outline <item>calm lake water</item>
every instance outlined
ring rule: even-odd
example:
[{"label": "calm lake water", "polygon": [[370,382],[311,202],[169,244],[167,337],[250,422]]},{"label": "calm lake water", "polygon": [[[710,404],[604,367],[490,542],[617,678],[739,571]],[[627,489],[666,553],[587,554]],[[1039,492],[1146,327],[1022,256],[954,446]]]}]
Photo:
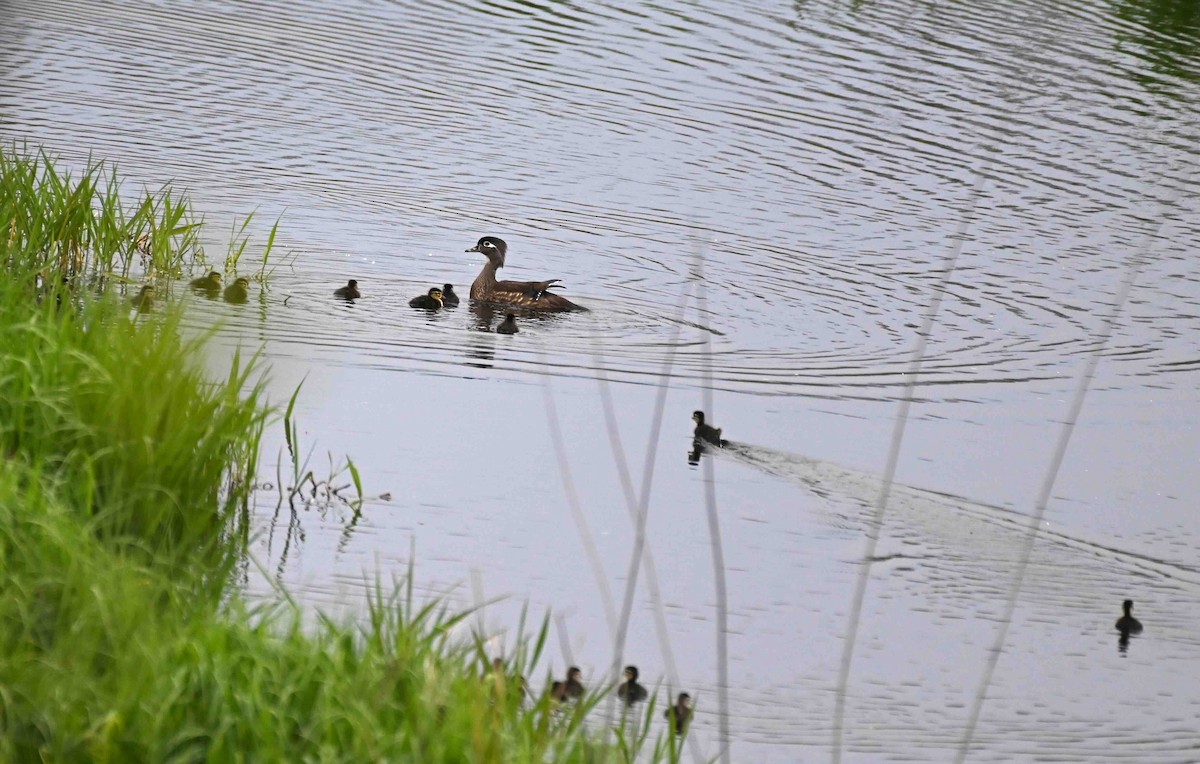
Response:
[{"label": "calm lake water", "polygon": [[[718,754],[716,602],[703,469],[688,465],[691,419],[711,373],[712,419],[737,445],[713,456],[727,583],[732,760],[752,762],[828,761],[840,662],[874,503],[919,327],[957,240],[962,246],[930,338],[868,587],[847,691],[844,761],[952,761],[976,697],[1035,505],[1079,376],[1096,351],[1123,278],[1142,263],[1096,373],[1056,481],[971,750],[969,761],[1200,761],[1200,563],[1200,224],[1200,6],[1189,0],[922,2],[915,0],[670,0],[651,2],[265,0],[203,3],[0,0],[0,139],[41,144],[78,166],[90,155],[115,161],[132,182],[186,189],[207,221],[208,259],[222,262],[234,221],[255,209],[251,249],[281,215],[275,276],[242,307],[179,294],[196,329],[221,324],[210,364],[225,369],[233,347],[263,351],[278,404],[304,379],[295,414],[319,477],[349,453],[372,496],[358,519],[338,505],[275,513],[277,493],[262,490],[250,592],[268,594],[275,578],[310,606],[348,615],[360,612],[369,586],[416,570],[418,589],[462,606],[499,597],[473,623],[509,646],[522,604],[556,613],[544,672],[578,662],[590,684],[601,682],[614,649],[603,598],[563,485],[568,473],[611,591],[620,603],[634,534],[602,406],[610,394],[636,489],[641,482],[663,365],[672,363],[646,527],[660,597],[640,577],[625,657],[665,691],[671,662],[698,704],[692,755]],[[496,336],[468,305],[431,315],[407,308],[408,299],[446,281],[465,294],[483,259],[464,250],[486,233],[508,240],[507,278],[558,278],[590,312],[522,322],[518,336]],[[703,252],[707,304],[677,311],[697,251]],[[1113,624],[1128,596],[1147,629],[1121,652]],[[330,297],[347,278],[358,278],[365,297],[349,306]],[[567,474],[553,445],[550,399],[564,438]],[[268,476],[284,443],[276,425],[265,448]]]}]

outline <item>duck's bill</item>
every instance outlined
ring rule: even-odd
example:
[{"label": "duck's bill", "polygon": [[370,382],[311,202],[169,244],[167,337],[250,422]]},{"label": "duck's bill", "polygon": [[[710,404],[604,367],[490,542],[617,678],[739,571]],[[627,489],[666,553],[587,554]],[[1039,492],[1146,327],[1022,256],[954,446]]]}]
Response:
[{"label": "duck's bill", "polygon": [[480,252],[478,245],[477,245],[473,247],[465,250],[465,252]]}]

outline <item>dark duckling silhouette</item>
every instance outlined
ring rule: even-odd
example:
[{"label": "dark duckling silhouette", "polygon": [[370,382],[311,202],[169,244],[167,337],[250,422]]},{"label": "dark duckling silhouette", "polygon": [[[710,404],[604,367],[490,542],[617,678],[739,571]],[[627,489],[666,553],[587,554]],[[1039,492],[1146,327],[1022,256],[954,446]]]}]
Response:
[{"label": "dark duckling silhouette", "polygon": [[721,438],[721,429],[713,427],[705,423],[705,414],[701,411],[695,411],[692,416],[693,421],[697,423],[694,432],[694,438],[698,441],[702,441],[709,444],[723,447],[727,445],[727,441]]},{"label": "dark duckling silhouette", "polygon": [[1143,631],[1143,626],[1131,613],[1133,605],[1133,601],[1127,598],[1123,603],[1123,616],[1116,621],[1115,628],[1124,635],[1138,634]]},{"label": "dark duckling silhouette", "polygon": [[682,735],[689,724],[692,713],[692,702],[689,693],[679,693],[676,705],[667,708],[664,712],[664,718],[673,724],[676,735]]},{"label": "dark duckling silhouette", "polygon": [[412,299],[409,303],[410,307],[431,310],[435,310],[440,309],[443,305],[443,293],[441,289],[437,287],[433,287],[428,290],[427,295],[422,295]]},{"label": "dark duckling silhouette", "polygon": [[457,307],[460,303],[460,297],[454,292],[452,284],[443,284],[442,293],[442,301],[444,306],[449,307]]},{"label": "dark duckling silhouette", "polygon": [[361,293],[358,288],[358,281],[350,278],[346,286],[339,288],[334,291],[334,295],[339,298],[347,300],[357,299],[361,297]]},{"label": "dark duckling silhouette", "polygon": [[248,296],[249,278],[241,277],[235,280],[233,284],[229,285],[224,291],[223,298],[226,302],[233,304],[245,304],[248,300]]},{"label": "dark duckling silhouette", "polygon": [[582,310],[586,309],[549,290],[555,288],[559,279],[535,282],[501,281],[496,280],[496,271],[504,266],[507,247],[504,241],[496,237],[486,236],[480,239],[474,247],[465,251],[483,253],[488,259],[470,289],[470,298],[474,300],[515,305],[526,309],[551,312]]},{"label": "dark duckling silhouette", "polygon": [[210,271],[206,276],[192,280],[189,284],[190,288],[199,292],[203,292],[209,299],[214,299],[220,295],[222,283],[222,274],[216,271]]},{"label": "dark duckling silhouette", "polygon": [[139,313],[148,313],[152,308],[155,295],[155,290],[153,285],[143,285],[138,293],[132,297],[130,301]]},{"label": "dark duckling silhouette", "polygon": [[568,699],[577,699],[583,696],[585,689],[581,681],[582,672],[578,667],[573,666],[568,669],[566,681],[553,681],[551,688],[551,696],[555,701],[562,702]]},{"label": "dark duckling silhouette", "polygon": [[519,330],[516,324],[515,315],[511,313],[508,313],[503,321],[495,329],[496,333],[512,335],[513,334],[518,333]]},{"label": "dark duckling silhouette", "polygon": [[625,668],[624,673],[624,680],[618,687],[617,692],[618,696],[628,707],[638,702],[644,701],[648,696],[647,690],[640,684],[636,681],[639,675],[638,669],[634,666],[630,665]]}]

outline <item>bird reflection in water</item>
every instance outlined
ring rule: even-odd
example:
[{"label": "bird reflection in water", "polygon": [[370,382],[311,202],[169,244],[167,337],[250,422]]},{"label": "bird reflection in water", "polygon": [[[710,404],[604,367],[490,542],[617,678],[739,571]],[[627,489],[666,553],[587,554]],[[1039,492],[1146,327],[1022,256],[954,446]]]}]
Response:
[{"label": "bird reflection in water", "polygon": [[483,332],[490,332],[497,313],[496,306],[490,303],[483,302],[472,300],[469,305],[470,310],[474,320],[474,329]]},{"label": "bird reflection in water", "polygon": [[1118,649],[1121,654],[1126,654],[1131,636],[1139,634],[1143,631],[1143,625],[1132,614],[1133,601],[1127,598],[1123,603],[1123,616],[1117,620],[1115,627],[1119,634]]}]

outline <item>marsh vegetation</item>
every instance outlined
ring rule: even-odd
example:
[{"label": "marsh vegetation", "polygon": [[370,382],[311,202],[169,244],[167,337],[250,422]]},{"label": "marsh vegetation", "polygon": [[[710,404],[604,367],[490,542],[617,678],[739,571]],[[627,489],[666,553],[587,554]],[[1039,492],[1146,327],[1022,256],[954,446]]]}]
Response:
[{"label": "marsh vegetation", "polygon": [[[6,572],[0,607],[0,756],[4,761],[187,762],[216,761],[594,761],[601,748],[628,760],[645,739],[623,735],[606,747],[582,722],[602,690],[561,706],[534,681],[546,629],[510,649],[501,672],[484,671],[481,645],[454,628],[465,618],[436,601],[417,602],[408,578],[377,580],[366,619],[339,621],[323,616],[305,619],[282,589],[275,603],[247,603],[236,584],[238,570],[251,563],[249,499],[256,486],[263,428],[280,424],[262,394],[263,365],[234,355],[226,376],[213,380],[197,363],[205,338],[182,330],[178,301],[162,301],[150,312],[133,311],[121,288],[153,280],[163,295],[203,263],[186,200],[168,191],[146,195],[127,212],[118,175],[98,163],[76,178],[59,172],[52,158],[37,152],[0,150],[0,264],[0,567]],[[675,758],[669,741],[659,740],[653,758]],[[317,483],[298,461],[291,481]],[[517,690],[529,676],[533,695]],[[288,416],[289,442],[298,435]]]}]

